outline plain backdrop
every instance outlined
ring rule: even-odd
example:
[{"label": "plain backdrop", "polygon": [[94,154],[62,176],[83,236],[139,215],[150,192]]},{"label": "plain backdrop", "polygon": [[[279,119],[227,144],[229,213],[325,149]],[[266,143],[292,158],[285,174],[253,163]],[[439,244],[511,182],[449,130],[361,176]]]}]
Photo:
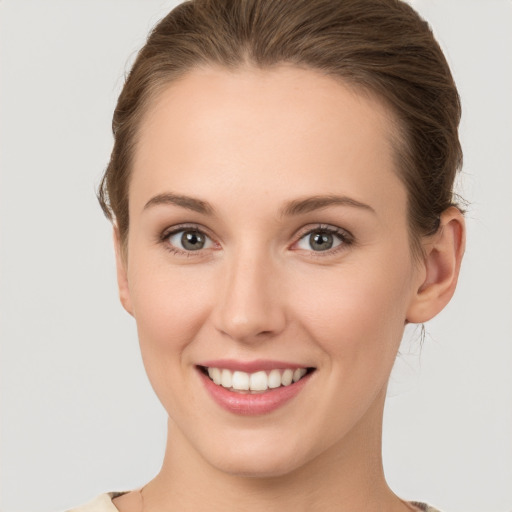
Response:
[{"label": "plain backdrop", "polygon": [[[145,483],[159,471],[165,441],[166,417],[145,376],[138,350],[134,321],[118,304],[110,226],[104,219],[95,198],[95,188],[107,163],[112,142],[110,127],[111,114],[125,74],[151,26],[178,2],[155,0],[0,0],[0,119],[1,167],[0,190],[1,466],[1,509],[5,512],[51,512],[82,504],[101,492],[130,489]],[[512,75],[512,1],[419,0],[412,3],[427,18],[446,53],[462,97],[464,111],[461,132],[465,161],[459,191],[468,201],[468,246],[458,291],[447,309],[426,326],[427,336],[421,350],[418,331],[409,331],[391,380],[384,429],[384,463],[390,485],[401,497],[427,501],[449,512],[502,512],[512,510]]]}]

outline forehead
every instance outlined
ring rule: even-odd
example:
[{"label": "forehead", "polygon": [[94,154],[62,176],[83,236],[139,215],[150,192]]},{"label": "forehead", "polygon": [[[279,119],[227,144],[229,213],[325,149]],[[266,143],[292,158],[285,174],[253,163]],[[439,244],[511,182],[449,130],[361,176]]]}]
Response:
[{"label": "forehead", "polygon": [[395,171],[393,144],[393,121],[390,111],[375,98],[317,72],[290,66],[281,66],[270,70],[246,68],[233,71],[217,68],[196,69],[163,89],[152,101],[142,120],[135,154],[130,194],[130,205],[141,209],[142,201],[166,190],[221,201],[227,193],[240,194],[242,189],[276,197],[314,195],[336,191],[345,194],[369,196],[362,199],[385,203],[404,199],[405,193]]}]

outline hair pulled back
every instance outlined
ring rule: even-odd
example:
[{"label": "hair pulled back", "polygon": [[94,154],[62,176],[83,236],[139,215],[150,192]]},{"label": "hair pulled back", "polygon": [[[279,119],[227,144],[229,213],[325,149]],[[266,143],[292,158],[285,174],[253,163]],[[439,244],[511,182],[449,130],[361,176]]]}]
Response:
[{"label": "hair pulled back", "polygon": [[313,69],[373,94],[389,107],[397,121],[396,171],[407,189],[409,225],[415,247],[420,237],[437,231],[440,214],[453,204],[453,186],[456,173],[462,163],[462,153],[457,131],[461,113],[460,100],[447,62],[427,23],[407,4],[400,0],[189,0],[179,5],[157,24],[140,51],[126,80],[114,113],[112,125],[115,142],[109,163],[99,187],[98,198],[106,216],[117,224],[121,241],[126,242],[129,226],[128,191],[133,158],[141,119],[150,101],[167,85],[198,66],[213,65],[234,69],[249,64],[263,69],[285,63]]}]

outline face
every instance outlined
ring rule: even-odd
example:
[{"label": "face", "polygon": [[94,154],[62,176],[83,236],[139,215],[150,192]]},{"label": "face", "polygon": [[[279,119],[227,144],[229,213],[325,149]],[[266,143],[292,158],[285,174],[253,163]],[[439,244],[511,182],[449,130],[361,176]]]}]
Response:
[{"label": "face", "polygon": [[313,71],[284,66],[273,70],[244,69],[233,72],[220,69],[198,69],[171,85],[157,97],[142,122],[129,191],[130,221],[126,260],[119,262],[121,294],[125,307],[136,319],[143,359],[149,378],[173,425],[192,450],[211,465],[229,473],[257,475],[282,475],[321,457],[342,451],[360,432],[377,431],[387,382],[421,275],[412,257],[408,235],[405,188],[396,174],[390,135],[392,126],[387,110],[377,101]]}]

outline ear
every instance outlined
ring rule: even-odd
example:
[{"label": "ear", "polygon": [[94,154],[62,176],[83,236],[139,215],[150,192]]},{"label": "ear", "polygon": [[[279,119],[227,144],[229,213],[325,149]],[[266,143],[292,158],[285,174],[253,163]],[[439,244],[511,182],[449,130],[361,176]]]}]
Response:
[{"label": "ear", "polygon": [[409,306],[407,314],[407,321],[413,323],[422,323],[428,321],[440,312],[449,302],[455,291],[465,246],[465,222],[462,214],[456,207],[449,207],[441,216],[439,229],[435,234],[424,241],[423,246],[425,255],[422,263],[423,267],[418,288]]},{"label": "ear", "polygon": [[113,235],[116,260],[117,278],[119,295],[121,303],[126,311],[133,316],[133,310],[131,301],[130,292],[127,274],[127,262],[126,255],[124,251],[117,226],[114,226],[113,231]]}]

